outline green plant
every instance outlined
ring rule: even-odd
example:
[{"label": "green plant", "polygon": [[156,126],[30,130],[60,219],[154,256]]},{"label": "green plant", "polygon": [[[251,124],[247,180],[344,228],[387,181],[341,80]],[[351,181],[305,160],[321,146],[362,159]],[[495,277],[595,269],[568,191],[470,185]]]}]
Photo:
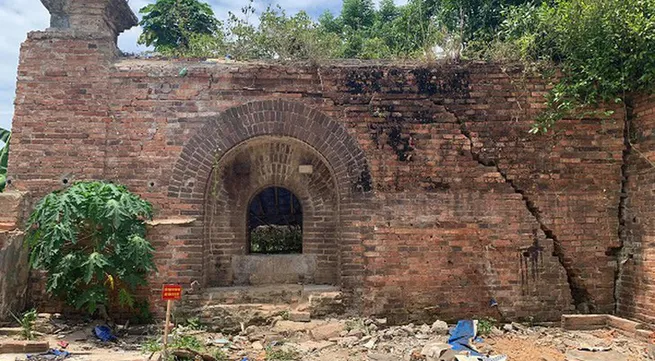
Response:
[{"label": "green plant", "polygon": [[21,337],[27,340],[34,340],[34,334],[33,330],[37,317],[37,311],[34,309],[26,312],[22,314],[20,318],[12,313],[12,316],[16,321],[19,325],[21,329]]},{"label": "green plant", "polygon": [[216,349],[212,352],[212,356],[217,360],[215,361],[228,361],[229,359],[228,355],[221,349]]},{"label": "green plant", "polygon": [[187,335],[176,333],[173,338],[172,342],[170,344],[170,349],[188,349],[196,351],[200,351],[204,349],[204,348],[200,340],[195,336],[191,335]]},{"label": "green plant", "polygon": [[151,354],[157,352],[161,351],[163,348],[161,339],[153,338],[152,338],[145,340],[141,345],[141,350],[142,352]]},{"label": "green plant", "polygon": [[139,38],[138,43],[150,46],[154,46],[155,50],[161,52],[171,51],[177,48],[188,49],[191,37],[195,35],[215,35],[219,29],[220,23],[215,17],[210,5],[196,0],[157,0],[154,4],[150,4],[139,10],[143,17],[140,23],[143,29],[143,33]]},{"label": "green plant", "polygon": [[4,191],[6,186],[7,178],[8,157],[9,151],[9,145],[11,137],[11,131],[1,128],[0,129],[0,143],[2,143],[2,148],[0,148],[0,192]]},{"label": "green plant", "polygon": [[154,317],[150,309],[150,303],[146,300],[135,300],[133,308],[135,312],[131,319],[133,323],[138,324],[150,324],[154,322]]},{"label": "green plant", "polygon": [[300,359],[300,355],[297,351],[290,349],[287,350],[283,349],[275,349],[270,347],[266,349],[266,354],[265,361],[294,361]]},{"label": "green plant", "polygon": [[300,226],[263,225],[253,229],[250,234],[251,240],[251,253],[263,253],[267,254],[276,253],[302,253],[302,230]]},{"label": "green plant", "polygon": [[287,310],[283,311],[282,311],[280,315],[281,316],[283,320],[289,320],[290,316],[290,312]]},{"label": "green plant", "polygon": [[[428,0],[411,0],[407,5],[395,6],[392,0],[384,0],[376,10],[371,0],[344,0],[341,12],[337,18],[327,11],[315,22],[304,10],[290,16],[280,7],[268,7],[258,15],[258,21],[250,21],[256,15],[255,2],[251,0],[241,9],[241,14],[228,13],[227,20],[223,23],[214,19],[210,9],[196,0],[184,0],[177,4],[172,0],[159,0],[154,4],[149,5],[140,10],[145,15],[141,23],[144,30],[139,42],[148,45],[154,45],[156,52],[168,56],[207,58],[229,56],[237,60],[267,59],[319,61],[334,58],[413,58],[424,57],[442,38],[441,29],[435,26],[434,6]],[[192,22],[199,22],[205,26],[189,27]]]},{"label": "green plant", "polygon": [[206,328],[205,327],[201,322],[199,317],[191,317],[193,318],[188,318],[185,323],[185,327],[190,330],[203,330]]},{"label": "green plant", "polygon": [[[169,335],[171,336],[168,348],[172,350],[177,349],[187,349],[200,352],[205,350],[205,349],[202,343],[196,336],[183,334],[179,328],[177,328]],[[141,345],[141,351],[145,353],[151,353],[163,351],[162,338],[151,338],[144,341]]]},{"label": "green plant", "polygon": [[497,320],[493,318],[489,317],[487,318],[483,318],[478,321],[477,330],[478,335],[482,336],[486,336],[490,335],[493,329],[496,325],[497,324]]},{"label": "green plant", "polygon": [[555,79],[546,98],[548,109],[540,116],[532,129],[532,133],[546,132],[559,120],[571,116],[605,118],[612,114],[612,109],[628,102],[631,94],[652,92],[655,88],[655,2],[648,0],[555,0],[536,5],[524,5],[505,9],[505,19],[500,29],[498,38],[492,48],[510,48],[504,54],[515,54],[516,58],[525,62],[552,62],[561,72]]},{"label": "green plant", "polygon": [[107,318],[106,310],[113,300],[122,305],[132,307],[134,303],[133,291],[139,286],[146,284],[146,274],[156,268],[153,262],[153,248],[145,238],[146,230],[144,221],[152,217],[152,208],[150,204],[120,185],[96,181],[76,183],[66,189],[53,192],[46,196],[38,203],[27,224],[26,239],[31,251],[30,264],[34,269],[47,271],[46,291],[63,299],[76,308],[86,308],[90,314],[99,309],[103,317]]}]

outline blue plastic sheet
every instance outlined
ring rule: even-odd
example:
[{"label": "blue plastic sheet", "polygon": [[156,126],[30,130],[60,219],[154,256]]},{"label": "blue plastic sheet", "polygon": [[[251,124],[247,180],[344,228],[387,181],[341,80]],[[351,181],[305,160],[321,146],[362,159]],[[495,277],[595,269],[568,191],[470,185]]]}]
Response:
[{"label": "blue plastic sheet", "polygon": [[36,355],[27,355],[27,359],[30,360],[40,361],[45,360],[60,361],[70,357],[70,353],[67,351],[54,349],[50,349],[48,352]]},{"label": "blue plastic sheet", "polygon": [[477,332],[476,323],[472,320],[460,320],[451,332],[448,342],[454,351],[464,351],[469,352],[471,356],[483,356],[472,346],[472,341],[476,338]]},{"label": "blue plastic sheet", "polygon": [[97,338],[104,342],[112,341],[116,340],[116,338],[112,333],[111,329],[108,326],[102,325],[94,327],[94,333]]}]

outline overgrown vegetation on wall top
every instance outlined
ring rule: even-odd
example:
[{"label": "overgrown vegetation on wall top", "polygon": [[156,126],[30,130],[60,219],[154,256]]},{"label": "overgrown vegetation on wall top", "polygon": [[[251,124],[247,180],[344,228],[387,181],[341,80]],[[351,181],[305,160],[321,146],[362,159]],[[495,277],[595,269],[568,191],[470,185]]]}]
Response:
[{"label": "overgrown vegetation on wall top", "polygon": [[406,5],[398,6],[391,0],[383,0],[376,9],[372,0],[344,0],[340,14],[325,13],[315,20],[302,11],[290,16],[282,7],[269,7],[259,14],[258,22],[251,20],[258,14],[252,2],[243,8],[240,15],[229,13],[226,22],[217,21],[210,7],[196,0],[160,0],[142,9],[144,33],[139,42],[153,46],[157,52],[170,56],[195,57],[226,57],[239,60],[259,59],[314,60],[337,58],[377,59],[399,58],[430,59],[437,57],[521,61],[531,65],[540,63],[539,69],[562,70],[547,98],[550,110],[542,115],[532,132],[545,131],[559,119],[600,103],[624,102],[630,93],[652,91],[655,78],[655,2],[650,0],[410,0]]}]

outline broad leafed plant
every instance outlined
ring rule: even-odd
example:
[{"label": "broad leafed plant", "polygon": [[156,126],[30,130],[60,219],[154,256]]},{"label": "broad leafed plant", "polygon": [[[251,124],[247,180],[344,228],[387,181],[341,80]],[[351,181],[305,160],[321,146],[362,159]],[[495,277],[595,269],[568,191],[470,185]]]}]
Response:
[{"label": "broad leafed plant", "polygon": [[131,307],[134,303],[134,292],[138,286],[146,284],[147,273],[156,269],[153,260],[153,248],[146,238],[145,220],[152,218],[152,208],[150,204],[120,185],[95,181],[75,183],[68,188],[50,193],[38,203],[28,222],[26,235],[30,250],[30,263],[33,268],[47,272],[47,292],[63,299],[78,309],[86,308],[91,314],[98,310],[104,318],[109,306],[117,301],[121,305]]}]

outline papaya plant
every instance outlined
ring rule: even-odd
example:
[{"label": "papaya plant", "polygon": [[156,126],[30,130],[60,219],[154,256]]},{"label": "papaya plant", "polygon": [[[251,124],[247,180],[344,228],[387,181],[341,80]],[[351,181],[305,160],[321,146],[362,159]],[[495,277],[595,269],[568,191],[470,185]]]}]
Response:
[{"label": "papaya plant", "polygon": [[3,143],[3,147],[0,150],[0,192],[4,191],[6,186],[7,178],[8,155],[9,149],[9,144],[11,136],[11,131],[1,128],[0,129],[0,143]]},{"label": "papaya plant", "polygon": [[152,245],[146,240],[145,220],[152,218],[152,205],[130,192],[124,186],[97,181],[75,183],[68,188],[50,193],[39,202],[28,220],[26,237],[30,250],[30,264],[33,269],[45,271],[47,275],[46,290],[49,294],[61,298],[77,309],[85,309],[92,314],[98,311],[101,316],[108,320],[108,308],[115,303],[131,307],[135,303],[134,292],[138,286],[146,284],[147,273],[155,270]]}]

